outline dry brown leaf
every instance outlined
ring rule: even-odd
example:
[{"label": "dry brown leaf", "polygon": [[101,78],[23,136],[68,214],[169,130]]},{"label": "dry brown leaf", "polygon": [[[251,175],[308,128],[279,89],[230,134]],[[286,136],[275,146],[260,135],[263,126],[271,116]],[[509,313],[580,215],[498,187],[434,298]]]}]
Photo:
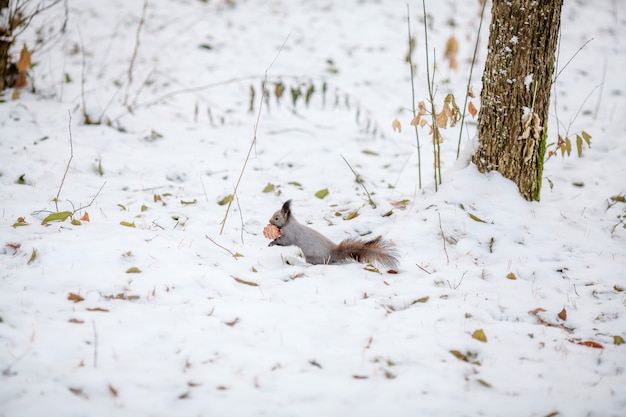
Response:
[{"label": "dry brown leaf", "polygon": [[86,213],[79,219],[82,221],[90,221],[89,217],[88,212],[84,212]]},{"label": "dry brown leaf", "polygon": [[473,118],[475,117],[478,112],[478,111],[474,105],[473,102],[470,101],[468,105],[468,110],[472,117]]},{"label": "dry brown leaf", "polygon": [[72,293],[70,292],[68,296],[68,300],[72,301],[76,303],[83,301],[84,301],[84,298],[78,294]]},{"label": "dry brown leaf", "polygon": [[401,133],[401,124],[400,122],[397,118],[393,120],[392,125],[392,129],[395,131],[393,132],[397,131],[399,133]]},{"label": "dry brown leaf", "polygon": [[26,71],[31,65],[30,53],[27,48],[25,44],[20,53],[20,57],[18,61],[17,66],[18,72],[22,73]]},{"label": "dry brown leaf", "polygon": [[444,110],[437,114],[435,119],[438,127],[443,128],[445,129],[448,121],[448,116],[445,112],[445,108],[444,106]]},{"label": "dry brown leaf", "polygon": [[418,113],[411,121],[410,124],[412,126],[417,126],[420,122],[421,116],[422,115]]},{"label": "dry brown leaf", "polygon": [[567,313],[564,307],[558,314],[558,318],[564,321],[567,319]]}]

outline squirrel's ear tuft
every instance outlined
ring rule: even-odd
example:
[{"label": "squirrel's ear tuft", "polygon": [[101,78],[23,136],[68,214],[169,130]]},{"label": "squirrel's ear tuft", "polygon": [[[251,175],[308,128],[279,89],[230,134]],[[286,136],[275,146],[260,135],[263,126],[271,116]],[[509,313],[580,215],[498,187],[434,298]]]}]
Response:
[{"label": "squirrel's ear tuft", "polygon": [[290,212],[290,208],[291,200],[287,200],[283,205],[281,210],[283,214],[285,217],[289,216]]}]

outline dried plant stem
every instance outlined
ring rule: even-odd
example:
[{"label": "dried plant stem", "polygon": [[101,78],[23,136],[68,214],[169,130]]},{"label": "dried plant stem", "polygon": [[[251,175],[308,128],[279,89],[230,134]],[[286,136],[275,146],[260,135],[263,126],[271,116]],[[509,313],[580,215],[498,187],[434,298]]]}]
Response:
[{"label": "dried plant stem", "polygon": [[346,163],[352,172],[355,176],[355,181],[359,184],[361,185],[368,197],[368,201],[372,208],[376,209],[376,207],[377,207],[372,198],[371,195],[365,186],[362,178],[351,166],[343,155],[341,155],[342,158]]},{"label": "dried plant stem", "polygon": [[[414,67],[412,59],[412,49],[410,21],[410,10],[408,2],[407,4],[407,22],[408,34],[409,50],[408,57],[410,69],[411,86],[412,100],[412,110],[413,118],[417,117],[417,110],[415,104],[414,70]],[[418,128],[418,124],[415,124],[414,127],[416,139],[416,143],[418,162],[417,166],[418,168],[418,186],[420,190],[422,188],[421,165],[421,151]]]},{"label": "dried plant stem", "polygon": [[129,90],[132,83],[133,78],[133,74],[134,64],[137,56],[140,43],[140,34],[145,21],[145,18],[147,6],[147,0],[144,0],[141,17],[137,28],[134,49],[131,58],[128,70],[128,82],[125,95],[124,102],[125,107],[128,101]]},{"label": "dried plant stem", "polygon": [[460,155],[460,149],[465,117],[470,89],[471,87],[472,76],[477,53],[482,25],[484,18],[484,12],[486,7],[487,1],[485,0],[483,3],[480,15],[479,26],[477,32],[475,45],[472,58],[465,96],[460,126],[459,136],[457,148],[457,153],[456,158],[458,159]]},{"label": "dried plant stem", "polygon": [[253,137],[245,159],[236,183],[226,210],[225,215],[221,223],[220,236],[223,232],[229,212],[241,181],[252,152],[256,145],[258,128],[264,101],[263,99],[266,89],[268,72],[275,62],[285,46],[291,34],[288,34],[273,60],[266,69],[264,74],[264,78],[262,86],[262,92],[258,111],[253,133]]},{"label": "dried plant stem", "polygon": [[93,368],[97,368],[98,348],[98,333],[97,333],[95,321],[92,321],[92,325],[94,337],[94,345],[93,364]]},{"label": "dried plant stem", "polygon": [[[434,95],[433,91],[434,83],[434,70],[432,80],[430,74],[428,37],[427,20],[425,0],[422,0],[423,6],[424,23],[425,43],[426,62],[427,80],[429,99],[431,107],[432,129],[433,139],[434,167],[434,177],[435,191],[438,191],[438,186],[441,182],[440,146],[440,136],[439,129],[436,118],[436,112],[434,102]],[[433,64],[433,69],[435,68],[435,64]]]},{"label": "dried plant stem", "polygon": [[441,216],[439,212],[438,211],[438,216],[440,232],[442,237],[443,245],[443,249],[446,256],[447,264],[449,264],[449,258],[446,246],[446,238],[442,228],[441,220]]},{"label": "dried plant stem", "polygon": [[72,119],[70,110],[68,109],[69,120],[68,123],[69,134],[70,150],[70,157],[67,163],[66,168],[61,181],[55,200],[54,199],[55,204],[55,208],[57,212],[59,211],[58,206],[59,197],[67,175],[69,170],[70,165],[73,158],[73,145],[72,136],[71,123]]},{"label": "dried plant stem", "polygon": [[227,252],[236,259],[237,259],[237,256],[231,251],[223,246],[219,244],[207,235],[204,236],[214,244]]}]

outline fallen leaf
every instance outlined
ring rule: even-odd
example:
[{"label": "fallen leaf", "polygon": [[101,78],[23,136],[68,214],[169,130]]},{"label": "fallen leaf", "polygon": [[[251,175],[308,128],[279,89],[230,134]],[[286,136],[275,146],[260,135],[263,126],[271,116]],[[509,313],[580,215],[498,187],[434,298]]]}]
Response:
[{"label": "fallen leaf", "polygon": [[239,319],[238,317],[233,320],[229,322],[224,322],[224,324],[228,325],[226,326],[232,327],[236,325],[239,321]]},{"label": "fallen leaf", "polygon": [[235,276],[231,277],[237,282],[245,285],[252,286],[258,286],[258,284],[254,282],[241,279],[242,278],[234,277]]},{"label": "fallen leaf", "polygon": [[125,273],[141,273],[141,270],[137,267],[131,267],[125,271],[127,272]]},{"label": "fallen leaf", "polygon": [[67,299],[76,303],[83,301],[84,301],[84,298],[81,296],[77,294],[73,293],[70,292]]},{"label": "fallen leaf", "polygon": [[314,194],[316,198],[322,199],[326,197],[329,193],[328,189],[327,188],[318,191]]},{"label": "fallen leaf", "polygon": [[592,341],[580,341],[576,343],[584,346],[595,348],[598,348],[603,349],[604,347],[600,344],[596,342]]},{"label": "fallen leaf", "polygon": [[564,307],[557,315],[559,319],[563,320],[564,322],[567,318],[567,313]]},{"label": "fallen leaf", "polygon": [[53,221],[61,221],[61,222],[65,221],[68,217],[72,215],[72,212],[68,211],[62,211],[64,212],[60,212],[52,213],[45,218],[42,222],[43,225]]},{"label": "fallen leaf", "polygon": [[486,343],[487,341],[486,335],[482,329],[477,329],[479,330],[474,331],[471,337],[482,342]]},{"label": "fallen leaf", "polygon": [[620,345],[625,343],[624,338],[622,336],[616,335],[614,336],[613,337],[615,346],[616,345]]}]

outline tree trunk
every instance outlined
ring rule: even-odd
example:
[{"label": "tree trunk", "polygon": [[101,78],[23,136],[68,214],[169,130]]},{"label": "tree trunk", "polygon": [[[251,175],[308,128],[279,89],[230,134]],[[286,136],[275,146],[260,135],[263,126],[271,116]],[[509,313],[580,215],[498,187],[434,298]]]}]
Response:
[{"label": "tree trunk", "polygon": [[[4,26],[5,22],[0,22],[0,94],[6,87],[5,83],[8,72],[8,68],[9,62],[8,57],[9,49],[11,45],[12,34],[9,28],[9,21],[6,22],[6,27]],[[8,16],[8,11],[6,10],[9,4],[9,0],[0,0],[0,15]]]},{"label": "tree trunk", "polygon": [[496,170],[516,183],[522,196],[528,200],[539,200],[546,143],[546,136],[552,79],[555,63],[555,54],[559,35],[562,0],[493,0],[488,54],[484,71],[481,98],[481,108],[478,120],[478,131],[479,145],[472,159],[481,172]]}]

